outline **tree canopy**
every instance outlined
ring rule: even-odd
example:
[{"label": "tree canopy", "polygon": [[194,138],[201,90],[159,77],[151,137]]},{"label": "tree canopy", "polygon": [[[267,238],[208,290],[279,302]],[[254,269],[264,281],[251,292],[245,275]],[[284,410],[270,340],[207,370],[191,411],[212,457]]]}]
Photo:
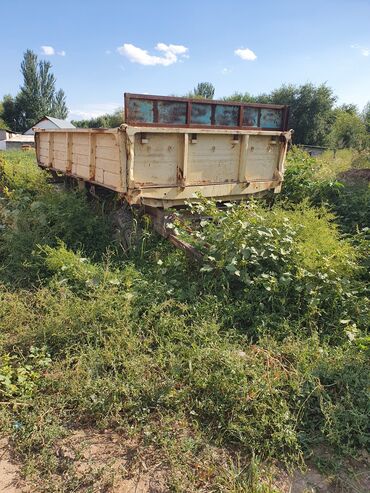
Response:
[{"label": "tree canopy", "polygon": [[366,126],[364,122],[357,113],[345,111],[346,110],[339,110],[337,114],[330,133],[330,146],[336,149],[347,148],[355,148],[360,150],[366,147],[367,141],[367,137]]},{"label": "tree canopy", "polygon": [[196,97],[208,99],[213,99],[215,91],[215,88],[212,83],[208,82],[202,82],[197,84],[193,91],[194,96]]},{"label": "tree canopy", "polygon": [[68,112],[64,90],[56,90],[56,79],[54,75],[51,71],[52,66],[49,61],[42,60],[38,61],[38,57],[32,50],[27,50],[24,54],[23,60],[21,64],[21,72],[23,76],[23,83],[17,96],[14,98],[10,95],[5,96],[2,103],[3,107],[3,111],[0,115],[4,121],[12,130],[23,132],[32,126],[45,115],[63,119],[67,118]]},{"label": "tree canopy", "polygon": [[328,136],[333,119],[333,109],[336,99],[331,88],[323,84],[316,86],[311,83],[307,83],[299,86],[290,84],[284,85],[268,94],[264,93],[253,97],[250,93],[235,93],[224,100],[235,100],[244,102],[281,104],[285,104],[290,106],[289,127],[294,129],[294,142],[302,144],[324,145],[328,143]]},{"label": "tree canopy", "polygon": [[124,122],[123,111],[119,107],[116,111],[111,114],[106,114],[94,118],[82,120],[72,120],[72,122],[76,127],[83,128],[111,128],[118,127]]}]

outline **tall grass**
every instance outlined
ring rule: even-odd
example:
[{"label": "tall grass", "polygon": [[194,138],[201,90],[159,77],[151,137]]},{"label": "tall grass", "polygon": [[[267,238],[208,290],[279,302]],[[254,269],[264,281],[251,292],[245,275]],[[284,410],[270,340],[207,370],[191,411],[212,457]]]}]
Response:
[{"label": "tall grass", "polygon": [[[263,463],[276,460],[289,466],[302,465],[318,446],[329,447],[334,457],[354,456],[368,445],[367,425],[369,360],[367,335],[368,313],[364,260],[366,238],[342,237],[343,219],[311,198],[316,164],[304,155],[295,155],[289,172],[284,200],[269,208],[254,201],[220,210],[211,200],[192,207],[207,216],[194,237],[188,237],[180,222],[173,225],[205,255],[199,264],[152,234],[147,234],[143,245],[127,257],[111,247],[111,229],[104,212],[92,208],[84,194],[55,189],[32,163],[24,164],[22,156],[6,155],[0,161],[2,191],[0,246],[2,265],[0,295],[0,392],[2,429],[12,436],[12,443],[29,476],[38,477],[39,490],[52,491],[51,478],[60,474],[61,460],[55,454],[56,443],[72,427],[92,426],[104,429],[108,427],[155,447],[166,465],[169,491],[275,491],[262,483]],[[294,186],[302,172],[305,178],[299,193]],[[353,218],[356,206],[346,212]]]}]

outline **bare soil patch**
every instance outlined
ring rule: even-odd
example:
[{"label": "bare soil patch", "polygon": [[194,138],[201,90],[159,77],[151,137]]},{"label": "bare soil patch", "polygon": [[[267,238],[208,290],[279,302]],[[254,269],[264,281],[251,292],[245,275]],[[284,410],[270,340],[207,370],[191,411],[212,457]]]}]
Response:
[{"label": "bare soil patch", "polygon": [[370,168],[363,168],[361,169],[350,169],[346,171],[339,174],[339,179],[344,182],[350,185],[354,185],[358,184],[365,183],[365,184],[370,182]]}]

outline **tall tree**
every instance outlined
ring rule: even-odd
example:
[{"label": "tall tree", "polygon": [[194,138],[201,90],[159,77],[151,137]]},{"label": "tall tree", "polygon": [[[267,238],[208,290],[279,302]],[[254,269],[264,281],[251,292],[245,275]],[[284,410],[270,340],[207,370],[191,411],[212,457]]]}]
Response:
[{"label": "tall tree", "polygon": [[2,103],[2,110],[1,117],[5,123],[7,127],[14,131],[18,130],[16,110],[15,107],[15,100],[10,94],[4,96]]},{"label": "tall tree", "polygon": [[336,149],[347,148],[354,148],[359,150],[364,149],[367,145],[368,141],[367,137],[366,126],[364,122],[358,114],[344,110],[339,110],[336,114],[336,118],[330,133],[330,143],[332,147]]},{"label": "tall tree", "polygon": [[366,130],[369,134],[370,132],[370,100],[365,106],[362,112],[362,117],[366,127]]},{"label": "tall tree", "polygon": [[52,116],[59,118],[66,118],[68,114],[64,92],[62,90],[56,91],[55,85],[56,81],[55,77],[51,71],[52,66],[50,62],[43,60],[39,61],[37,56],[32,50],[27,50],[24,54],[23,60],[21,64],[21,72],[23,76],[23,83],[18,94],[15,99],[10,98],[4,103],[4,111],[6,115],[4,119],[13,130],[20,131],[24,131],[31,127],[40,119],[45,115]]},{"label": "tall tree", "polygon": [[0,102],[0,129],[3,129],[8,130],[9,128],[8,124],[7,124],[3,118],[4,108],[3,104],[4,103]]},{"label": "tall tree", "polygon": [[68,114],[68,109],[66,103],[66,97],[64,91],[61,89],[55,93],[54,101],[53,99],[50,112],[50,116],[53,116],[57,118],[63,119],[67,118]]},{"label": "tall tree", "polygon": [[197,84],[193,91],[193,96],[195,97],[209,99],[213,99],[215,91],[215,88],[212,83],[208,82],[202,82]]}]

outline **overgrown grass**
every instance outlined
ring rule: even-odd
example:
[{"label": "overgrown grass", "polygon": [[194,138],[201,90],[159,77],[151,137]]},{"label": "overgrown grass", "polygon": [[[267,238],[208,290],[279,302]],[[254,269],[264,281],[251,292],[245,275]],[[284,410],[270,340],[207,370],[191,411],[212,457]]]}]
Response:
[{"label": "overgrown grass", "polygon": [[[24,155],[8,154],[0,158],[0,173],[2,186],[0,248],[2,259],[0,298],[0,392],[2,428],[10,437],[28,477],[39,477],[39,491],[53,491],[53,477],[67,477],[55,452],[55,445],[73,427],[111,428],[139,440],[143,447],[155,446],[168,469],[167,486],[169,491],[243,491],[271,493],[278,490],[267,479],[266,464],[278,461],[289,467],[300,465],[320,446],[329,447],[336,462],[368,447],[368,377],[369,373],[368,306],[366,298],[366,233],[355,233],[360,227],[357,200],[343,208],[343,216],[335,213],[341,198],[334,205],[317,175],[315,161],[298,152],[292,155],[284,195],[272,208],[254,201],[221,210],[207,200],[194,207],[212,219],[201,223],[195,238],[188,237],[180,222],[173,225],[204,253],[204,262],[196,262],[148,232],[143,243],[128,256],[113,248],[110,225],[102,209],[92,207],[82,193],[54,189],[31,162],[25,164]],[[343,238],[343,230],[353,234]],[[314,183],[323,188],[317,193]]]}]

